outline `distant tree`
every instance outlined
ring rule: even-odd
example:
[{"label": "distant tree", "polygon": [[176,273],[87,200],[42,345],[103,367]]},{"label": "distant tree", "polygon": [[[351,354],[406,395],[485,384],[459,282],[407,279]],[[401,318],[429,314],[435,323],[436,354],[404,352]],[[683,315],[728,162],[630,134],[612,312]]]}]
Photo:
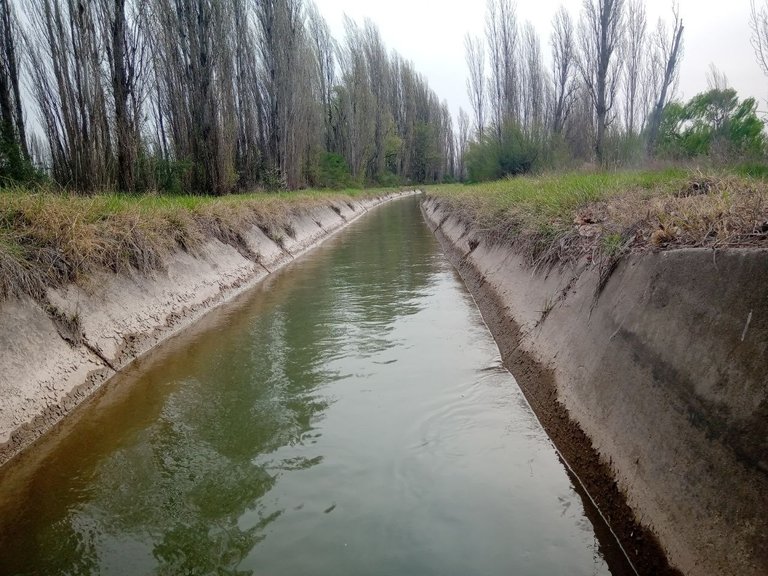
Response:
[{"label": "distant tree", "polygon": [[532,24],[527,23],[522,29],[520,55],[521,65],[518,77],[522,86],[520,97],[520,124],[528,137],[537,140],[543,139],[546,126],[545,119],[550,92],[550,86],[542,57],[540,40]]},{"label": "distant tree", "polygon": [[596,122],[595,152],[598,162],[602,164],[605,158],[605,142],[607,129],[613,119],[613,113],[621,77],[620,45],[624,28],[624,0],[584,0],[582,14],[579,26],[579,35],[580,49],[578,63],[583,82],[589,93],[592,100]]},{"label": "distant tree", "polygon": [[140,146],[143,91],[143,85],[147,71],[146,44],[146,37],[142,30],[145,3],[128,0],[100,0],[100,19],[105,38],[104,43],[111,80],[117,153],[117,172],[116,177],[118,190],[131,193],[136,187],[136,172]]},{"label": "distant tree", "polygon": [[554,92],[554,107],[552,117],[552,131],[556,134],[562,133],[576,97],[577,85],[575,74],[576,60],[575,31],[571,17],[568,11],[561,6],[554,18],[552,24],[552,34],[550,42],[552,50],[553,78]]},{"label": "distant tree", "polygon": [[647,132],[647,150],[649,155],[653,155],[656,150],[657,139],[664,109],[671,96],[670,91],[677,79],[679,72],[679,66],[683,50],[683,38],[684,26],[676,6],[673,11],[674,24],[670,34],[665,25],[660,19],[653,42],[653,57],[652,62],[655,68],[663,71],[653,89],[657,96],[649,120]]},{"label": "distant tree", "polygon": [[[331,37],[329,26],[310,0],[24,0],[24,17],[14,20],[11,0],[0,0],[0,177],[5,178],[16,159],[33,157],[61,185],[84,193],[102,190],[187,192],[218,195],[259,186],[266,189],[415,182],[439,182],[460,176],[469,128],[465,117],[457,138],[449,110],[410,63],[387,49],[379,31],[371,21],[361,26],[347,19],[341,43]],[[541,74],[540,53],[534,34],[528,36],[526,67],[517,62],[516,28],[512,0],[495,0],[505,24],[498,28],[500,112],[505,119],[517,113],[522,85],[539,86]],[[474,41],[474,109],[478,134],[485,134],[487,101],[484,45]],[[18,67],[21,54],[40,125],[38,133],[26,138]],[[546,107],[547,87],[528,93],[526,118],[538,118]],[[15,48],[20,37],[24,48]]]},{"label": "distant tree", "polygon": [[331,106],[333,90],[336,80],[336,53],[338,46],[331,34],[329,26],[318,10],[313,1],[308,7],[308,25],[310,37],[312,41],[317,65],[317,72],[320,82],[320,92],[323,111],[323,116],[326,150],[331,151],[335,150],[331,126],[332,122],[332,110]]},{"label": "distant tree", "polygon": [[379,31],[372,21],[366,20],[362,34],[362,45],[357,48],[362,50],[366,63],[372,100],[373,130],[372,148],[370,156],[367,160],[366,173],[368,180],[374,182],[379,182],[385,174],[386,168],[386,144],[392,125],[392,119],[388,105],[390,101],[389,91],[392,85],[390,77],[390,64],[388,55]]},{"label": "distant tree", "polygon": [[458,118],[458,129],[456,137],[457,162],[456,175],[457,180],[463,181],[467,178],[466,169],[466,157],[470,140],[470,120],[469,116],[463,108],[460,108]]},{"label": "distant tree", "polygon": [[104,79],[102,60],[104,49],[101,14],[96,3],[57,2],[53,0],[29,0],[25,7],[29,25],[25,35],[25,47],[29,58],[32,93],[37,105],[50,150],[52,176],[59,182],[85,192],[111,187],[113,183],[113,142],[108,94]]},{"label": "distant tree", "polygon": [[152,0],[153,46],[157,82],[156,96],[162,109],[163,122],[168,124],[174,159],[191,167],[185,184],[191,192],[220,195],[231,192],[235,187],[234,159],[238,142],[235,130],[235,68],[232,64],[231,4],[215,0],[192,0],[185,2],[170,0]]},{"label": "distant tree", "polygon": [[465,39],[466,60],[469,71],[469,75],[467,81],[467,89],[473,110],[475,133],[478,138],[482,139],[484,135],[486,105],[485,51],[484,46],[481,40],[468,34]]},{"label": "distant tree", "polygon": [[376,100],[370,81],[368,61],[365,54],[361,49],[365,41],[364,31],[351,19],[345,18],[345,41],[339,52],[339,57],[341,72],[341,85],[337,88],[335,101],[336,115],[336,130],[339,134],[343,145],[342,153],[348,162],[353,178],[361,181],[365,179],[367,168],[373,156],[375,136]]},{"label": "distant tree", "polygon": [[643,76],[643,65],[645,60],[647,47],[646,34],[646,10],[643,0],[629,0],[627,4],[626,35],[625,33],[623,82],[624,92],[624,127],[628,136],[634,136],[641,126],[642,102],[642,83],[647,80]]},{"label": "distant tree", "polygon": [[31,176],[30,154],[28,149],[20,89],[19,59],[17,53],[17,24],[9,0],[0,0],[0,179],[5,178],[16,180],[24,180]]},{"label": "distant tree", "polygon": [[766,148],[766,137],[763,131],[764,123],[757,115],[757,102],[751,97],[740,102],[735,90],[729,88],[723,89],[715,88],[697,95],[684,105],[676,102],[671,103],[665,108],[662,124],[660,147],[668,154],[676,156],[693,157],[703,155],[714,155],[719,158],[729,159],[763,155]]},{"label": "distant tree", "polygon": [[756,58],[764,74],[768,75],[768,1],[764,1],[759,7],[756,5],[755,0],[751,0],[751,5],[750,24],[752,32],[751,40]]},{"label": "distant tree", "polygon": [[505,122],[520,122],[520,89],[519,66],[517,61],[519,44],[519,34],[515,6],[511,0],[488,0],[486,18],[486,38],[490,60],[490,106],[492,114],[492,125],[498,140],[502,139]]}]

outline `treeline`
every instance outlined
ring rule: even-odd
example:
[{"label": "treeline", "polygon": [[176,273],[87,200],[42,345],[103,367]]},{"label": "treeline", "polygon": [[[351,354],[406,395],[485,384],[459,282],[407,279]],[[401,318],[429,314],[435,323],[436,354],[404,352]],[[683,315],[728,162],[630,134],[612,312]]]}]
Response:
[{"label": "treeline", "polygon": [[472,117],[462,112],[458,126],[461,172],[472,179],[485,179],[528,171],[535,166],[543,167],[580,162],[595,162],[600,165],[625,164],[656,154],[664,111],[673,94],[683,49],[683,22],[675,10],[670,24],[660,19],[654,28],[649,25],[645,4],[642,0],[584,0],[576,17],[563,7],[554,16],[549,36],[552,58],[549,66],[544,61],[540,36],[530,23],[520,23],[512,0],[488,0],[485,37],[466,37],[466,58],[469,69],[468,91],[472,104]]},{"label": "treeline", "polygon": [[[113,189],[129,192],[159,190],[219,194],[240,190],[442,181],[455,172],[455,142],[450,114],[412,64],[387,50],[376,27],[368,21],[362,27],[347,19],[345,37],[340,42],[332,37],[328,24],[313,4],[297,0],[31,0],[16,4],[21,13],[14,14],[13,0],[0,0],[2,53],[0,64],[0,107],[2,136],[0,179],[23,179],[32,165],[40,167],[59,185],[83,192]],[[33,110],[40,121],[42,137],[30,136],[23,118]],[[21,78],[27,78],[32,98],[28,103],[19,87]]]}]

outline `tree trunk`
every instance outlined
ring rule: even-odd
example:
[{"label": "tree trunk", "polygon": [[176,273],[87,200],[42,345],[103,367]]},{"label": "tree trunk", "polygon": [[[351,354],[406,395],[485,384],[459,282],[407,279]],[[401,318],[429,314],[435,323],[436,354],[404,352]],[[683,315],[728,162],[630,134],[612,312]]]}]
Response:
[{"label": "tree trunk", "polygon": [[115,113],[115,125],[117,141],[117,181],[118,189],[123,192],[132,192],[135,186],[134,171],[134,143],[133,133],[129,116],[129,94],[130,84],[126,68],[126,33],[125,0],[114,0],[113,17],[111,24],[111,37],[113,64],[112,84],[114,97]]}]

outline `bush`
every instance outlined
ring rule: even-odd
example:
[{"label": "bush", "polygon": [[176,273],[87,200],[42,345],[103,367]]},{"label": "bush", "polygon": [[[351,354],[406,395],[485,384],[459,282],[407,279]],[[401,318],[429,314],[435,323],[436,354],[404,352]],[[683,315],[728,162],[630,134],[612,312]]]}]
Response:
[{"label": "bush", "polygon": [[385,188],[398,187],[401,183],[400,178],[394,173],[388,170],[382,174],[378,177],[377,182],[378,185]]},{"label": "bush", "polygon": [[24,156],[18,142],[13,134],[11,129],[7,129],[11,134],[10,138],[4,130],[0,129],[0,187],[15,183],[31,183],[37,180],[39,176],[31,162]]},{"label": "bush", "polygon": [[348,166],[343,156],[335,153],[326,153],[320,158],[317,182],[320,187],[334,189],[343,189],[352,186],[352,180]]},{"label": "bush", "polygon": [[139,169],[139,176],[137,180],[144,191],[154,189],[162,194],[179,195],[188,193],[189,177],[193,167],[190,161],[167,160],[156,154],[146,158],[143,169]]},{"label": "bush", "polygon": [[541,151],[538,145],[524,135],[520,129],[510,125],[503,131],[501,141],[494,136],[486,136],[481,141],[470,143],[466,159],[468,176],[471,182],[477,182],[495,180],[505,177],[529,173],[534,170]]}]

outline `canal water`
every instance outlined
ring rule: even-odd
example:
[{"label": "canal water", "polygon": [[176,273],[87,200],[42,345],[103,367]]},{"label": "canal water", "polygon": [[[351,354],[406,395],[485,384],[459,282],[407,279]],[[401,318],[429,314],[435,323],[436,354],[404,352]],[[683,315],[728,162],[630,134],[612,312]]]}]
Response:
[{"label": "canal water", "polygon": [[416,197],[378,208],[317,249],[130,368],[38,445],[0,472],[0,574],[112,574],[393,575],[504,575],[535,576],[611,574],[594,529],[565,469],[510,374],[500,364],[499,352],[473,301],[421,218]]}]

